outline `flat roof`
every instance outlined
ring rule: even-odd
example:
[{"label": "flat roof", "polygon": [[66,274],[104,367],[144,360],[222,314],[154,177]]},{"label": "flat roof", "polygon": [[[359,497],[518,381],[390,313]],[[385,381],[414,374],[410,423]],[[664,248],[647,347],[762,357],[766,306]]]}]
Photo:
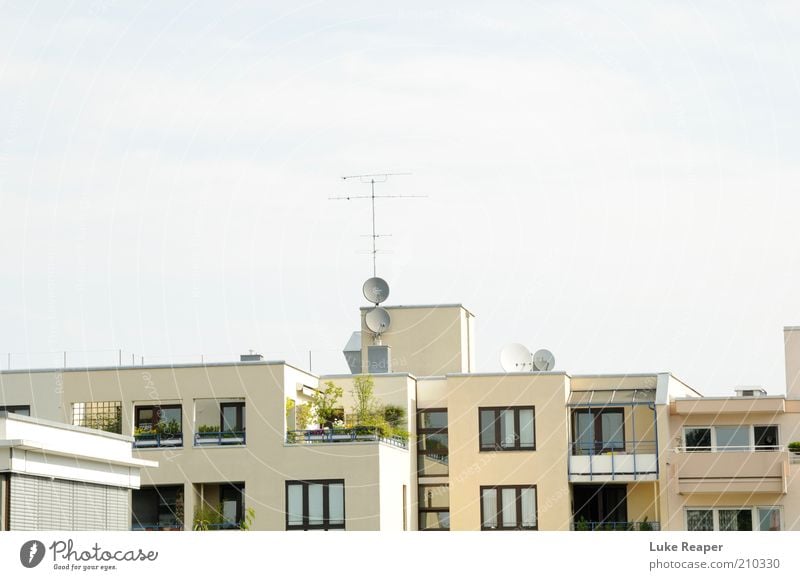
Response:
[{"label": "flat roof", "polygon": [[296,366],[283,360],[240,361],[195,363],[153,364],[138,365],[69,367],[30,368],[26,369],[10,369],[0,370],[0,375],[9,374],[32,373],[38,373],[102,371],[121,371],[151,369],[203,368],[239,366],[274,366],[281,365],[318,378],[319,376],[309,371]]}]

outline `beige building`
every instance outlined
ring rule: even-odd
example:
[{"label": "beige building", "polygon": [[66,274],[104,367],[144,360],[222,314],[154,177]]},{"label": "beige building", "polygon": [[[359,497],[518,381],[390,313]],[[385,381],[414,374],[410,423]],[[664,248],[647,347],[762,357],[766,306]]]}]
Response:
[{"label": "beige building", "polygon": [[[361,311],[361,326],[346,347],[347,362],[356,374],[318,376],[279,361],[265,361],[250,355],[239,363],[9,371],[0,372],[0,407],[51,420],[134,435],[134,456],[160,464],[142,475],[142,487],[131,496],[132,529],[228,529],[289,530],[314,529],[389,530],[800,529],[799,467],[786,445],[800,439],[800,328],[786,328],[787,395],[767,396],[757,389],[746,389],[732,397],[705,397],[667,372],[635,375],[571,375],[565,372],[480,373],[476,371],[474,316],[461,305],[390,306],[391,327],[374,338]],[[367,373],[372,377],[375,397],[394,411],[394,434],[363,423],[354,427],[356,381]],[[336,416],[344,425],[323,428],[308,416],[309,404],[331,382],[343,389]]]}]

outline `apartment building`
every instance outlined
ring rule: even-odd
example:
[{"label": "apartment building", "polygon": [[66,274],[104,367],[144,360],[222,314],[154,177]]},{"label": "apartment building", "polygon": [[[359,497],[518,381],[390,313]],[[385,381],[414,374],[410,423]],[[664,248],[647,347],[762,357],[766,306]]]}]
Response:
[{"label": "apartment building", "polygon": [[156,462],[132,458],[131,446],[133,438],[98,430],[72,426],[27,416],[27,405],[0,411],[0,530],[22,531],[37,530],[100,530],[123,531],[130,528],[130,490],[139,488],[141,471],[146,468],[157,468]]},{"label": "apartment building", "polygon": [[[376,341],[365,320],[368,309],[360,310],[361,326],[348,343],[344,353],[352,374],[316,375],[280,361],[265,361],[249,354],[232,363],[11,371],[0,372],[0,404],[54,421],[117,431],[134,438],[134,456],[160,465],[143,473],[141,489],[132,491],[130,526],[142,530],[235,529],[276,530],[638,530],[727,529],[770,530],[800,529],[799,469],[786,445],[800,438],[800,328],[786,328],[787,394],[770,397],[753,388],[729,397],[706,397],[670,374],[572,375],[564,371],[483,373],[476,371],[474,315],[459,304],[386,307],[393,323]],[[356,401],[354,393],[358,378],[370,375],[377,400],[401,411],[409,437],[390,436],[367,425],[334,428],[305,424],[301,412],[330,382],[341,388],[340,415],[346,424]]]}]

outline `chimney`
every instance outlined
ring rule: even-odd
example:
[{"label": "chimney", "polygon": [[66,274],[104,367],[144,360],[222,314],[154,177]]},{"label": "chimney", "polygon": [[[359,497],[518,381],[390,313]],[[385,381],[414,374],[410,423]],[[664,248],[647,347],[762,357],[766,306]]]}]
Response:
[{"label": "chimney", "polygon": [[785,361],[786,379],[786,392],[787,398],[800,399],[800,326],[789,326],[784,328]]}]

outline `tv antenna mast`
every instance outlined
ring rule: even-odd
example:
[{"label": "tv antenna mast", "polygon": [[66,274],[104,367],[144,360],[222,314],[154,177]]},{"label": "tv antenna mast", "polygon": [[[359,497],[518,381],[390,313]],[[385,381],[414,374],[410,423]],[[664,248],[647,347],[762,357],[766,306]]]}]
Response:
[{"label": "tv antenna mast", "polygon": [[375,183],[385,183],[391,177],[412,175],[408,171],[406,173],[383,173],[345,176],[341,177],[345,181],[351,180],[353,181],[357,180],[361,183],[370,184],[370,195],[355,195],[337,196],[329,197],[330,200],[342,200],[365,199],[370,200],[371,204],[372,244],[373,277],[377,277],[376,264],[376,257],[378,252],[377,245],[377,239],[380,237],[386,237],[392,234],[378,234],[376,231],[376,222],[375,199],[402,198],[423,198],[427,195],[407,195],[403,194],[385,195],[375,195]]}]

